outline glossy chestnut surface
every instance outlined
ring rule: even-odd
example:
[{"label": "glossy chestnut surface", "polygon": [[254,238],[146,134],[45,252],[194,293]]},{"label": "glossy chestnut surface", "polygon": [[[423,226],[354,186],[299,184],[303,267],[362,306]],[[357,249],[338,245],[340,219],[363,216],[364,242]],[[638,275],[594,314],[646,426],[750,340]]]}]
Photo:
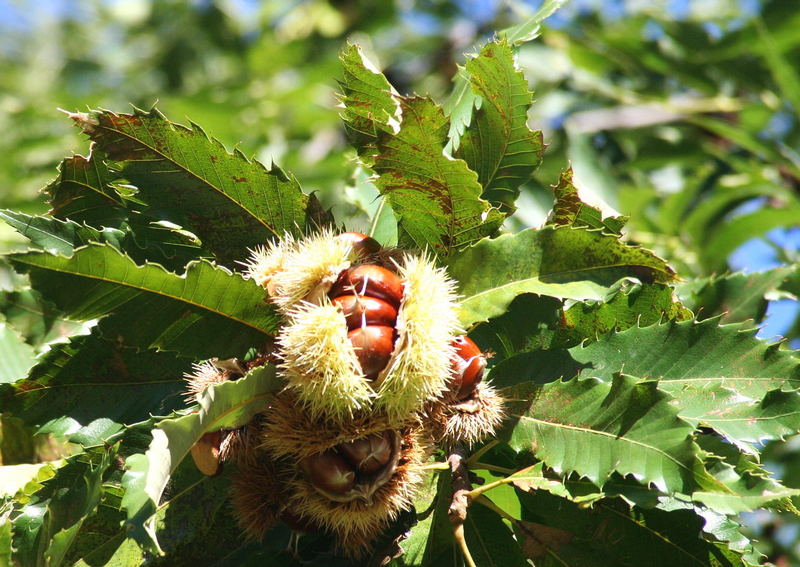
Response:
[{"label": "glossy chestnut surface", "polygon": [[391,459],[392,455],[392,444],[389,437],[389,433],[375,434],[338,445],[337,447],[346,460],[351,464],[360,472],[367,474],[372,474],[377,472],[387,465]]},{"label": "glossy chestnut surface", "polygon": [[378,265],[364,264],[343,271],[329,292],[329,297],[334,298],[344,295],[361,295],[381,299],[398,308],[403,294],[403,285],[399,277],[390,271]]},{"label": "glossy chestnut surface", "polygon": [[385,367],[389,360],[394,346],[395,334],[394,328],[386,326],[371,325],[354,329],[348,332],[348,338],[353,346],[365,377],[370,380],[374,380]]},{"label": "glossy chestnut surface", "polygon": [[460,336],[452,342],[456,349],[456,354],[451,361],[451,388],[455,393],[455,400],[461,400],[470,397],[481,380],[486,366],[486,359],[476,344],[466,336]]},{"label": "glossy chestnut surface", "polygon": [[365,296],[347,295],[337,297],[332,300],[333,304],[340,307],[346,319],[349,330],[368,325],[394,326],[397,316],[397,309],[389,303],[381,299]]},{"label": "glossy chestnut surface", "polygon": [[299,462],[300,469],[310,483],[321,490],[335,494],[343,494],[349,491],[353,487],[355,480],[355,470],[344,458],[333,450],[329,450],[307,457]]},{"label": "glossy chestnut surface", "polygon": [[336,236],[337,239],[343,240],[351,244],[353,250],[360,256],[365,257],[378,252],[381,248],[381,244],[373,238],[365,234],[357,232],[345,232]]}]

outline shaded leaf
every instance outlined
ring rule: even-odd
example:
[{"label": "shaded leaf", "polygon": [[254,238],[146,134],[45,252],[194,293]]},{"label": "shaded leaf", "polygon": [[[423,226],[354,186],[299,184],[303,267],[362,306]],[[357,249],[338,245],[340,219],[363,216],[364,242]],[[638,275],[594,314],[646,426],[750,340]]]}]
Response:
[{"label": "shaded leaf", "polygon": [[5,383],[13,382],[20,379],[26,375],[29,369],[33,364],[35,355],[32,347],[5,322],[0,322],[0,388]]},{"label": "shaded leaf", "polygon": [[199,236],[207,249],[211,250],[221,262],[229,264],[247,257],[249,249],[288,233],[299,234],[313,227],[314,220],[309,216],[317,205],[314,198],[303,194],[296,180],[273,165],[269,170],[256,161],[247,159],[239,150],[229,153],[217,140],[210,138],[194,123],[191,128],[170,122],[158,111],[145,112],[137,110],[132,114],[118,114],[107,111],[69,114],[76,123],[116,165],[120,175],[136,185],[139,197],[158,210],[166,219],[186,227]]},{"label": "shaded leaf", "polygon": [[123,199],[110,184],[119,176],[110,172],[102,157],[93,151],[88,157],[77,155],[64,159],[59,167],[59,176],[48,185],[44,190],[49,197],[51,208],[50,215],[63,221],[69,219],[80,224],[84,223],[97,227],[119,227],[128,213]]},{"label": "shaded leaf", "polygon": [[510,529],[505,525],[501,517],[494,511],[480,505],[470,505],[464,525],[466,542],[471,554],[477,565],[492,567],[512,567],[529,565],[524,556]]},{"label": "shaded leaf", "polygon": [[548,554],[535,562],[538,567],[568,566],[573,567],[637,567],[643,565],[658,567],[686,566],[709,567],[729,567],[746,565],[740,555],[718,542],[710,541],[702,536],[703,520],[692,511],[686,510],[666,511],[655,509],[630,509],[619,500],[603,500],[589,509],[540,491],[531,493],[520,493],[519,498],[523,505],[522,519],[573,535],[572,541],[566,542],[565,533],[557,538],[538,540]]},{"label": "shaded leaf", "polygon": [[29,425],[44,426],[51,430],[75,431],[79,427],[104,417],[119,423],[131,423],[149,418],[150,413],[164,414],[183,405],[180,395],[186,387],[182,375],[191,368],[191,360],[153,351],[136,351],[104,339],[96,331],[89,335],[74,337],[66,343],[54,344],[49,351],[39,357],[38,363],[32,368],[28,377],[13,384],[0,385],[0,399],[4,412],[18,417]]},{"label": "shaded leaf", "polygon": [[761,321],[766,312],[768,301],[767,296],[780,288],[783,283],[794,269],[790,267],[780,267],[768,271],[753,273],[745,273],[741,272],[680,282],[676,286],[676,291],[685,305],[697,312],[699,317],[706,318],[721,315],[719,322],[724,323],[742,322],[748,320]]},{"label": "shaded leaf", "polygon": [[125,491],[122,507],[126,510],[130,534],[141,544],[152,549],[159,549],[153,517],[172,474],[196,442],[205,432],[244,425],[257,413],[265,408],[273,395],[286,385],[276,376],[274,367],[266,366],[254,369],[241,379],[211,386],[200,395],[198,412],[161,421],[152,431],[153,438],[147,453],[133,455],[126,460],[126,472],[122,480]]},{"label": "shaded leaf", "polygon": [[467,60],[466,70],[469,74],[470,87],[478,97],[472,120],[462,137],[455,156],[465,160],[469,167],[478,174],[478,180],[483,188],[483,198],[496,205],[503,206],[506,212],[513,211],[520,184],[528,180],[541,161],[544,145],[541,131],[531,131],[527,125],[527,113],[533,99],[526,80],[516,67],[511,47],[504,41],[486,43],[478,56]]},{"label": "shaded leaf", "polygon": [[29,288],[18,288],[10,291],[0,292],[0,312],[5,316],[6,322],[25,338],[26,342],[35,347],[39,347],[54,340],[78,333],[84,328],[83,324],[67,320],[61,311],[56,308],[51,302],[44,300],[38,292]]},{"label": "shaded leaf", "polygon": [[94,512],[100,499],[104,475],[113,462],[115,451],[114,447],[97,447],[67,459],[66,463],[57,469],[55,475],[42,483],[41,488],[32,494],[30,502],[20,509],[13,519],[14,526],[15,558],[22,565],[55,567],[61,564],[87,516]]},{"label": "shaded leaf", "polygon": [[560,321],[562,303],[558,299],[530,294],[522,294],[513,299],[505,313],[479,325],[469,335],[484,352],[491,352],[490,364],[495,364],[503,360],[524,352],[550,348]]},{"label": "shaded leaf", "polygon": [[99,324],[105,334],[129,345],[178,351],[189,357],[203,358],[241,355],[253,346],[258,347],[276,331],[279,319],[273,308],[264,301],[264,292],[257,284],[204,261],[192,263],[181,276],[168,272],[160,266],[149,264],[140,266],[111,246],[91,244],[77,250],[71,257],[57,256],[39,252],[13,254],[8,257],[16,269],[30,273],[32,287],[74,319],[87,320],[111,314]]},{"label": "shaded leaf", "polygon": [[666,283],[674,279],[674,273],[663,261],[648,250],[627,245],[615,238],[598,232],[566,227],[546,227],[540,230],[530,229],[511,235],[503,235],[495,239],[482,241],[454,257],[448,264],[448,271],[459,283],[462,324],[467,325],[503,314],[514,297],[523,293],[533,293],[567,299],[603,299],[614,284],[623,278],[636,278],[646,283]]}]

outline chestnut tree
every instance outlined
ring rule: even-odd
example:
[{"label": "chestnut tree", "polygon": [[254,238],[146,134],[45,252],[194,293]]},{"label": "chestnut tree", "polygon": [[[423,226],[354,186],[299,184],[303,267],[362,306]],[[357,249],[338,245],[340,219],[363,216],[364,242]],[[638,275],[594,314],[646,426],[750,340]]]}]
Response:
[{"label": "chestnut tree", "polygon": [[[46,216],[3,210],[1,218],[30,240],[30,249],[8,255],[8,261],[31,282],[15,295],[28,342],[15,341],[12,327],[3,325],[0,405],[6,423],[67,441],[67,457],[44,466],[0,507],[0,557],[14,565],[312,565],[481,566],[758,565],[762,559],[740,530],[740,514],[763,509],[797,512],[791,500],[800,494],[767,471],[759,461],[762,445],[800,430],[800,362],[790,349],[760,340],[748,320],[763,313],[765,292],[787,279],[785,271],[704,279],[684,277],[653,252],[636,244],[624,231],[627,219],[583,198],[584,188],[565,162],[546,223],[512,231],[519,189],[542,162],[544,136],[527,125],[533,95],[515,62],[515,49],[537,35],[542,14],[480,46],[456,77],[452,95],[443,106],[426,96],[401,96],[355,44],[341,49],[340,114],[357,156],[353,183],[343,193],[358,212],[343,222],[276,164],[264,164],[224,147],[197,124],[172,123],[156,109],[123,113],[101,110],[68,114],[91,142],[90,152],[63,159],[58,176],[45,190],[51,210]],[[258,538],[245,538],[230,503],[230,486],[239,464],[219,466],[219,432],[239,431],[261,415],[287,386],[275,340],[288,321],[244,266],[255,249],[283,239],[356,229],[368,232],[382,247],[424,254],[456,282],[458,321],[487,359],[484,380],[504,398],[503,419],[491,435],[475,443],[440,443],[419,464],[426,477],[361,557],[344,554],[325,525],[307,527],[286,514]],[[205,360],[230,361],[240,372],[187,395],[184,376]],[[391,437],[371,436],[368,449],[379,455]],[[69,340],[53,341],[57,327]]]}]

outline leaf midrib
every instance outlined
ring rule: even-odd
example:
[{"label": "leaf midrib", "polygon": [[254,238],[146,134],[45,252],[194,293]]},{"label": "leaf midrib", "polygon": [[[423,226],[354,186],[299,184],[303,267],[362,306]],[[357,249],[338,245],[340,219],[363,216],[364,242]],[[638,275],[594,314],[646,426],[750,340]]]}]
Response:
[{"label": "leaf midrib", "polygon": [[[142,140],[124,132],[116,128],[101,124],[98,127],[118,134],[147,148],[157,155],[161,156],[162,160],[172,163],[182,171],[193,177],[227,199],[237,207],[254,219],[276,237],[280,236],[276,229],[269,225],[261,218],[248,209],[241,203],[237,201],[220,187],[201,177],[186,166],[180,163],[166,154]],[[142,161],[142,160],[131,159],[126,161],[133,162]],[[251,162],[244,157],[246,163],[251,164]],[[151,136],[152,137],[146,125],[143,125]],[[193,133],[198,134],[196,131],[190,129]],[[217,166],[213,166],[215,171]]]},{"label": "leaf midrib", "polygon": [[[145,293],[149,293],[191,305],[208,312],[221,316],[226,319],[235,321],[267,335],[266,330],[251,323],[227,313],[179,296],[172,295],[155,290],[136,286],[128,282],[110,279],[105,277],[92,275],[82,272],[70,271],[51,266],[27,262],[25,262],[18,257],[15,260],[35,267],[69,275],[83,277],[130,288]],[[133,265],[133,269],[157,269],[161,268],[166,275],[183,279],[195,265],[205,265],[214,268],[212,264],[205,263],[201,261],[196,262],[192,262],[187,265],[187,270],[183,276],[173,274],[164,269],[160,266],[148,263],[144,266]],[[224,274],[229,277],[236,277],[233,275]]]}]

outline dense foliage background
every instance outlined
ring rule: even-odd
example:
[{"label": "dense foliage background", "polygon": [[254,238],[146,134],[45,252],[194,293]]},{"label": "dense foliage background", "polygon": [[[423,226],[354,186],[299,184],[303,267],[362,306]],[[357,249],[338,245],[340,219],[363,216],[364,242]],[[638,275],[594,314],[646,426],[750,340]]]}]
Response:
[{"label": "dense foliage background", "polygon": [[[552,204],[552,189],[568,161],[583,185],[597,191],[597,198],[627,217],[626,237],[659,253],[689,281],[687,295],[727,322],[767,323],[760,336],[782,335],[796,348],[800,337],[796,295],[800,290],[797,267],[800,171],[800,73],[800,8],[791,2],[718,0],[653,2],[575,0],[550,17],[541,38],[520,47],[519,62],[536,95],[528,123],[543,130],[548,146],[542,166],[522,189],[511,230],[541,224]],[[536,9],[538,2],[374,2],[313,0],[292,2],[188,2],[164,1],[49,2],[46,10],[24,2],[0,3],[0,77],[5,88],[0,94],[0,206],[34,214],[48,210],[38,191],[52,179],[66,149],[85,154],[86,143],[56,109],[151,107],[154,103],[174,121],[196,121],[227,145],[289,170],[351,229],[363,228],[372,202],[360,197],[358,176],[346,184],[355,154],[349,147],[335,108],[340,49],[348,39],[360,43],[400,93],[427,92],[444,102],[464,53],[496,31],[522,21]],[[800,526],[792,516],[766,512],[748,516],[747,523],[765,552],[775,563],[797,561]],[[22,443],[14,423],[3,422],[2,458],[5,465],[57,457],[62,448],[39,439],[36,445]],[[800,489],[800,448],[792,439],[766,448],[767,465],[792,487]],[[27,326],[19,298],[6,292],[2,301],[8,324],[2,331],[31,338],[38,330]],[[2,223],[0,245],[6,251],[23,245],[24,238]],[[1,274],[5,290],[21,282],[7,267]],[[757,279],[728,273],[740,270],[767,270]],[[70,322],[48,332],[70,332]],[[734,296],[738,309],[727,307]]]}]

